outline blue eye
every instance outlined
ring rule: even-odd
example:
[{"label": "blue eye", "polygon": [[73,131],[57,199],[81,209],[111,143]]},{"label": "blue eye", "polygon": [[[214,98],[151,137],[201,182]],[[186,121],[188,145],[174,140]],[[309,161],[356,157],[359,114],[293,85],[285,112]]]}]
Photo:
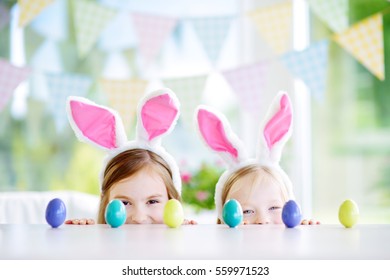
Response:
[{"label": "blue eye", "polygon": [[249,215],[254,213],[254,211],[252,210],[244,210],[243,213],[245,215]]}]

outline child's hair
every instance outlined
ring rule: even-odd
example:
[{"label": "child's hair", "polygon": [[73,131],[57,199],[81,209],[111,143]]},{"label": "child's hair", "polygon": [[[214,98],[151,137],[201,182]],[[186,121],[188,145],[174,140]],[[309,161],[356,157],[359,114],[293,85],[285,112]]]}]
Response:
[{"label": "child's hair", "polygon": [[[242,187],[246,187],[253,188],[256,184],[260,184],[263,182],[275,182],[280,188],[280,194],[284,202],[287,202],[288,196],[286,183],[283,179],[283,177],[279,174],[278,170],[271,167],[264,166],[257,164],[250,164],[239,169],[232,173],[226,181],[222,188],[221,199],[223,205],[226,201],[228,196],[233,187],[237,185],[240,181],[245,178],[250,180],[252,182],[247,186],[239,186]],[[221,221],[218,217],[217,223],[220,225]]]},{"label": "child's hair", "polygon": [[151,169],[156,172],[162,179],[167,190],[168,199],[176,199],[180,201],[180,195],[174,186],[172,178],[172,172],[169,166],[165,161],[165,160],[155,153],[144,149],[130,149],[132,150],[127,150],[119,154],[109,161],[104,172],[102,186],[101,199],[98,216],[98,223],[102,224],[106,223],[104,216],[106,207],[109,202],[109,194],[113,185],[136,174],[137,173],[146,169]]},{"label": "child's hair", "polygon": [[283,148],[292,133],[292,113],[291,102],[286,92],[279,92],[275,97],[266,115],[261,127],[256,156],[255,158],[248,158],[243,144],[240,140],[233,132],[225,116],[221,114],[212,108],[205,106],[199,106],[196,112],[196,119],[200,134],[205,143],[212,151],[217,153],[227,165],[227,169],[221,176],[216,184],[215,197],[215,202],[219,220],[222,218],[223,198],[223,194],[229,186],[228,181],[234,181],[244,174],[252,172],[250,166],[260,166],[269,170],[283,182],[282,186],[289,199],[293,199],[292,184],[289,178],[279,165]]}]

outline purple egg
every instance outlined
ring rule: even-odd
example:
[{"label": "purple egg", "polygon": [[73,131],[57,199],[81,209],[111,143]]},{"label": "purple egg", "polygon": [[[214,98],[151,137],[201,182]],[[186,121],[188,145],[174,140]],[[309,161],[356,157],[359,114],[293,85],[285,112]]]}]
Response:
[{"label": "purple egg", "polygon": [[55,198],[50,201],[47,206],[46,211],[46,222],[54,228],[56,228],[63,224],[66,218],[66,208],[64,203],[61,199],[57,198]]},{"label": "purple egg", "polygon": [[288,228],[292,228],[300,224],[301,222],[302,217],[300,208],[298,204],[293,200],[288,200],[290,201],[286,202],[283,208],[282,213],[282,218],[283,222]]}]

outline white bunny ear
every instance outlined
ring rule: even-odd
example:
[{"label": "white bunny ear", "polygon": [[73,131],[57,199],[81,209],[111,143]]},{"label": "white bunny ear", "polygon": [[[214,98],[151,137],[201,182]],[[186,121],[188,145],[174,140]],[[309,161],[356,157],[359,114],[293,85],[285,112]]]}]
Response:
[{"label": "white bunny ear", "polygon": [[196,120],[199,131],[207,146],[220,155],[223,160],[227,163],[230,168],[235,166],[242,162],[246,157],[242,143],[237,136],[233,133],[229,124],[225,117],[221,114],[206,106],[198,106],[196,113]]},{"label": "white bunny ear", "polygon": [[96,104],[87,99],[81,97],[69,96],[67,104],[67,113],[70,124],[76,135],[79,140],[93,145],[106,150],[113,150],[123,145],[127,140],[124,128],[120,118],[116,112],[108,108]]},{"label": "white bunny ear", "polygon": [[258,160],[275,164],[278,164],[281,158],[282,151],[284,146],[292,134],[292,119],[293,119],[291,102],[286,92],[279,92],[277,96],[274,99],[267,113],[261,130],[260,145],[258,152]]},{"label": "white bunny ear", "polygon": [[176,96],[170,89],[164,88],[153,92],[147,95],[140,103],[138,108],[137,129],[137,140],[149,145],[154,146],[160,145],[160,141],[162,136],[167,134],[173,130],[179,115],[179,108],[180,106]]}]

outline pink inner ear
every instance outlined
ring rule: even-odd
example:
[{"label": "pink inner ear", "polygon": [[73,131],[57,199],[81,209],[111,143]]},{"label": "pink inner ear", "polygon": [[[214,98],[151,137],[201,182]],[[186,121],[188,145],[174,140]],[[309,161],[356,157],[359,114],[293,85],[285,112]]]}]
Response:
[{"label": "pink inner ear", "polygon": [[264,136],[266,140],[269,150],[274,146],[274,144],[281,140],[284,136],[289,130],[292,121],[292,117],[291,106],[288,99],[286,95],[283,95],[280,101],[280,109],[272,118],[267,124],[264,130]]},{"label": "pink inner ear", "polygon": [[103,147],[110,149],[117,148],[116,142],[115,119],[114,115],[112,113],[105,109],[81,102],[77,101],[71,101],[70,104],[73,119],[75,123],[82,133],[82,134],[93,142]]},{"label": "pink inner ear", "polygon": [[214,150],[220,152],[227,152],[233,156],[234,158],[238,158],[238,153],[226,136],[222,121],[218,117],[211,113],[205,110],[200,109],[198,113],[198,120],[199,128],[205,140],[210,147]]},{"label": "pink inner ear", "polygon": [[178,113],[178,109],[171,98],[168,94],[164,94],[152,98],[147,101],[142,108],[141,115],[143,125],[148,134],[148,140],[150,141],[156,137],[168,131],[175,119]]}]

